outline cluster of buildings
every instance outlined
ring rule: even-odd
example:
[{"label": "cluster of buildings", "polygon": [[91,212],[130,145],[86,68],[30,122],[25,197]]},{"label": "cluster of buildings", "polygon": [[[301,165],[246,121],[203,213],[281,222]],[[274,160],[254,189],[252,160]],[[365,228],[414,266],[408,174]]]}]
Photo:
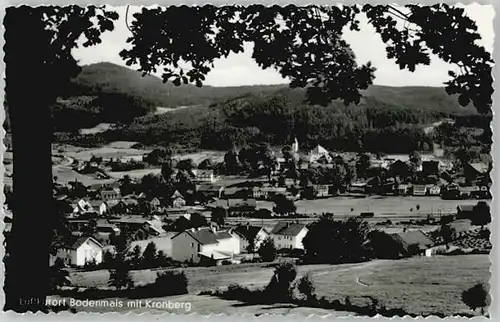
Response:
[{"label": "cluster of buildings", "polygon": [[[271,228],[247,224],[219,229],[215,224],[208,227],[191,228],[180,232],[168,232],[155,224],[154,220],[126,219],[103,221],[98,223],[98,235],[107,234],[114,232],[119,234],[120,226],[127,225],[134,227],[138,231],[134,235],[130,248],[139,245],[143,251],[150,242],[154,243],[158,251],[162,251],[167,256],[176,261],[202,265],[220,265],[225,261],[229,263],[240,263],[242,259],[256,251],[265,239],[272,238],[277,249],[303,249],[302,241],[308,230],[305,224],[294,222],[280,222]],[[113,251],[113,247],[100,242],[96,236],[75,236],[69,240],[59,241],[54,244],[56,251],[51,258],[52,263],[57,257],[70,266],[84,266],[90,264],[100,264],[103,260],[105,251]],[[249,245],[253,245],[253,251],[249,249]]]},{"label": "cluster of buildings", "polygon": [[[296,200],[300,198],[319,198],[332,196],[338,194],[340,187],[329,184],[318,184],[303,186],[298,178],[283,175],[291,158],[296,161],[298,172],[316,167],[331,168],[340,163],[357,162],[357,156],[333,155],[319,144],[305,156],[299,156],[299,144],[295,138],[288,156],[275,152],[277,162],[274,177],[270,180],[255,181],[249,186],[244,185],[229,187],[217,183],[219,179],[212,169],[202,167],[192,170],[192,179],[195,187],[189,198],[176,190],[171,196],[149,197],[142,193],[137,196],[122,196],[119,185],[114,184],[89,187],[89,197],[82,198],[71,203],[71,213],[67,217],[68,226],[75,234],[74,238],[57,244],[57,256],[62,258],[71,265],[81,266],[91,261],[98,263],[102,261],[102,253],[110,247],[108,241],[110,236],[119,234],[125,229],[131,233],[131,240],[134,245],[140,245],[144,250],[146,243],[155,242],[157,248],[176,261],[183,262],[220,264],[224,261],[237,262],[248,250],[249,244],[255,244],[256,250],[264,239],[271,237],[278,249],[303,249],[302,240],[307,233],[307,226],[297,222],[280,222],[273,227],[261,227],[248,225],[229,227],[222,229],[216,226],[191,228],[180,231],[166,231],[164,218],[184,220],[189,227],[190,215],[185,209],[188,205],[201,211],[218,208],[226,209],[228,216],[249,216],[257,211],[257,200],[274,200],[279,194],[290,200]],[[424,160],[419,169],[423,177],[437,176],[437,182],[430,184],[396,182],[395,178],[383,176],[383,180],[375,183],[369,180],[351,182],[344,190],[349,193],[360,194],[373,193],[424,196],[443,196],[443,192],[458,191],[458,197],[469,197],[484,198],[489,192],[489,187],[479,185],[480,179],[488,174],[490,166],[481,164],[468,164],[464,170],[464,175],[469,183],[478,183],[474,185],[443,184],[439,174],[445,171],[451,171],[453,164],[444,160]],[[404,167],[408,165],[408,160],[370,157],[369,168],[374,173],[388,172],[395,164]],[[76,232],[84,232],[91,220],[95,234],[90,237]],[[281,180],[275,180],[276,175],[281,176]]]}]

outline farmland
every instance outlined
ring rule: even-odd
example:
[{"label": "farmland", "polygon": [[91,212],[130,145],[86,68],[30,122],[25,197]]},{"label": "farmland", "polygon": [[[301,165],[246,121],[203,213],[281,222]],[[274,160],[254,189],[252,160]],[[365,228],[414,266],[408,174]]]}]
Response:
[{"label": "farmland", "polygon": [[[401,307],[412,313],[418,314],[436,312],[451,314],[468,311],[460,299],[461,292],[479,282],[488,283],[490,276],[490,264],[488,255],[462,255],[460,256],[426,257],[417,257],[401,260],[378,260],[357,264],[327,265],[308,265],[298,266],[299,276],[309,272],[316,285],[318,295],[343,301],[346,296],[350,296],[352,303],[364,301],[362,296],[373,296],[380,300],[389,308]],[[183,269],[189,281],[189,295],[179,297],[193,302],[193,311],[205,313],[214,313],[227,312],[227,306],[233,307],[238,304],[206,296],[196,296],[200,291],[222,287],[235,283],[249,286],[260,287],[267,284],[273,273],[273,268],[260,264],[243,264],[238,266],[227,266],[207,268],[189,268]],[[104,270],[88,272],[73,272],[70,277],[75,285],[85,287],[95,286],[106,287],[109,274]],[[157,274],[153,269],[132,272],[134,280],[144,283],[153,282]],[[259,306],[247,307],[245,312],[256,313],[263,308]],[[202,308],[195,307],[198,302]]]}]

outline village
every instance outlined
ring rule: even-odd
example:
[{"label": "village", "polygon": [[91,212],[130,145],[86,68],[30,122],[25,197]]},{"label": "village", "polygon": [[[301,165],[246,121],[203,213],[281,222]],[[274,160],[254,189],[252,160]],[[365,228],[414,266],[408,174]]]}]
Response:
[{"label": "village", "polygon": [[[161,174],[148,174],[140,179],[127,176],[109,183],[86,186],[77,181],[55,185],[54,196],[61,225],[56,232],[52,262],[58,258],[70,267],[98,267],[114,252],[113,238],[126,234],[131,247],[143,253],[149,244],[172,262],[206,266],[256,261],[261,244],[270,238],[278,253],[300,257],[304,252],[303,238],[308,234],[308,227],[322,215],[329,212],[342,221],[352,217],[368,221],[374,229],[385,231],[405,249],[415,245],[428,256],[438,251],[487,252],[491,246],[488,242],[467,244],[462,241],[467,236],[476,236],[490,220],[484,218],[483,211],[489,212],[491,164],[479,163],[458,164],[437,155],[420,156],[416,153],[397,159],[391,156],[360,154],[334,154],[319,145],[308,152],[302,153],[296,138],[291,145],[275,151],[260,145],[250,148],[229,151],[219,163],[209,158],[203,160],[197,165],[190,159],[174,160],[166,149],[155,149],[147,155],[107,160],[93,156],[88,160],[73,160],[73,168],[80,173],[106,174],[104,164],[121,164],[121,169],[146,168],[147,163],[161,166]],[[410,197],[415,206],[406,210],[395,208],[394,213],[378,211],[375,198],[388,198],[392,204]],[[368,200],[370,210],[352,206],[341,213],[334,211],[336,200],[352,200],[351,206]],[[448,207],[430,210],[425,207],[426,199],[453,201]],[[444,226],[451,227],[457,238],[444,241],[437,232]],[[316,202],[331,202],[331,209],[327,205],[315,212],[314,205],[303,211]],[[7,215],[7,233],[9,220]]]}]

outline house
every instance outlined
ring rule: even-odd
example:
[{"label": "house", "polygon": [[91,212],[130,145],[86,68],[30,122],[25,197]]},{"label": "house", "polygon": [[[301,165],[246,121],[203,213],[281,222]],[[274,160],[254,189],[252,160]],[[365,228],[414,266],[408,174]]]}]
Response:
[{"label": "house", "polygon": [[104,215],[108,210],[108,208],[107,203],[101,200],[92,200],[90,201],[89,202],[90,206],[100,215]]},{"label": "house", "polygon": [[91,237],[76,237],[69,240],[56,242],[55,246],[56,250],[55,257],[61,259],[65,264],[73,266],[84,266],[91,263],[98,264],[102,262],[103,246],[95,239]]},{"label": "house", "polygon": [[98,221],[97,219],[96,229],[98,234],[103,235],[117,234],[117,236],[120,232],[120,230],[118,227],[115,223],[111,223],[106,220],[99,219]]},{"label": "house", "polygon": [[435,185],[432,185],[427,188],[428,195],[429,194],[431,196],[439,196],[441,193],[441,188],[439,186]]},{"label": "house", "polygon": [[156,197],[152,198],[149,202],[151,209],[156,210],[158,210],[160,208],[161,204],[160,200]]},{"label": "house", "polygon": [[349,192],[352,193],[366,193],[367,183],[365,182],[355,182],[351,183],[348,189]]},{"label": "house", "polygon": [[426,250],[431,247],[434,243],[429,237],[419,230],[409,231],[393,234],[391,236],[396,242],[399,247],[399,251],[400,255],[405,257],[407,256],[420,255],[425,254]]},{"label": "house", "polygon": [[95,210],[87,199],[81,198],[83,199],[78,200],[75,204],[72,205],[73,210],[73,214],[78,215],[80,215],[90,213],[96,213],[96,211]]},{"label": "house", "polygon": [[442,172],[452,171],[454,167],[454,165],[452,161],[450,160],[445,160],[441,159],[443,160],[439,160],[439,171]]},{"label": "house", "polygon": [[208,184],[204,183],[206,184],[195,185],[196,192],[199,198],[209,199],[214,198],[222,198],[223,190],[224,192],[224,187],[219,185]]},{"label": "house", "polygon": [[478,199],[489,199],[491,198],[491,194],[490,189],[488,186],[479,186],[478,188],[471,192],[471,197]]},{"label": "house", "polygon": [[155,237],[142,240],[135,240],[130,243],[130,250],[137,246],[140,246],[142,251],[145,250],[149,243],[153,243],[156,247],[158,252],[161,251],[168,257],[172,257],[172,237],[178,233],[176,232],[166,232],[164,236],[159,237]]},{"label": "house", "polygon": [[286,194],[286,188],[284,187],[280,187],[264,186],[262,187],[254,187],[252,191],[253,198],[261,200],[268,200],[272,199],[275,195],[282,194]]},{"label": "house", "polygon": [[464,166],[464,174],[466,178],[470,181],[474,181],[480,178],[488,173],[490,169],[490,165],[486,163],[469,163]]},{"label": "house", "polygon": [[215,180],[214,171],[211,169],[195,169],[192,171],[195,177],[195,181],[200,182],[204,182],[213,183],[217,180]]},{"label": "house", "polygon": [[327,185],[321,185],[317,184],[319,185],[314,185],[314,188],[316,197],[327,197],[329,194],[329,186]]},{"label": "house", "polygon": [[327,150],[318,144],[314,149],[310,151],[309,156],[309,161],[310,163],[317,162],[320,158],[324,157],[326,159],[327,163],[331,163],[332,161],[332,159]]},{"label": "house", "polygon": [[427,189],[425,185],[413,185],[413,196],[425,196],[427,193]]},{"label": "house", "polygon": [[154,216],[152,216],[154,217],[148,220],[144,223],[144,226],[151,236],[155,236],[156,237],[161,236],[166,234],[166,232],[163,228],[163,222],[158,218]]},{"label": "house", "polygon": [[222,261],[232,259],[234,254],[240,254],[240,248],[239,239],[234,236],[228,231],[218,231],[213,227],[211,228],[205,227],[203,228],[194,228],[178,233],[172,237],[172,258],[177,261],[183,262],[187,261],[197,263],[201,263],[209,265],[220,265]]},{"label": "house", "polygon": [[120,189],[116,188],[107,188],[102,190],[101,189],[100,193],[102,200],[106,201],[111,200],[117,200],[121,199],[121,196]]},{"label": "house", "polygon": [[261,244],[270,234],[263,227],[250,225],[249,223],[245,225],[239,225],[234,228],[234,232],[240,239],[240,252],[247,252],[249,244],[253,242],[254,247],[254,251],[258,250]]},{"label": "house", "polygon": [[227,200],[217,200],[215,207],[216,206],[228,210],[228,216],[241,216],[247,214],[252,213],[256,210],[257,204],[256,199],[229,199]]},{"label": "house", "polygon": [[116,224],[119,228],[126,227],[132,229],[130,230],[135,230],[140,228],[143,227],[147,219],[142,216],[138,215],[124,215],[122,216],[116,216],[118,217],[108,219],[109,222],[112,223]]},{"label": "house", "polygon": [[391,164],[389,160],[374,159],[370,159],[370,168],[376,169],[380,169],[389,170]]},{"label": "house", "polygon": [[227,199],[228,209],[228,215],[231,216],[241,216],[246,214],[255,212],[257,205],[256,200],[254,199],[229,199],[228,201]]},{"label": "house", "polygon": [[273,239],[275,245],[278,250],[283,248],[294,249],[303,249],[304,247],[302,243],[303,238],[307,235],[308,230],[305,224],[285,222],[279,222],[275,226],[270,233],[270,235]]},{"label": "house", "polygon": [[266,188],[262,187],[254,187],[252,190],[252,194],[253,198],[261,200],[266,200],[268,197],[268,192]]},{"label": "house", "polygon": [[464,199],[468,199],[469,198],[473,195],[475,191],[480,189],[479,187],[475,186],[461,186],[463,187],[459,187],[459,194],[460,198]]},{"label": "house", "polygon": [[183,207],[186,205],[186,201],[181,193],[180,193],[177,189],[171,197],[170,197],[173,209],[174,208],[178,208]]}]

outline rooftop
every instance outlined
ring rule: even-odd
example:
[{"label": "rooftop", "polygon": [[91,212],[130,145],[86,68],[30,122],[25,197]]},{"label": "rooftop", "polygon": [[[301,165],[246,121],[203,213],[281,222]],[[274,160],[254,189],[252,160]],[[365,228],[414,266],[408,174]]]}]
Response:
[{"label": "rooftop", "polygon": [[274,227],[271,232],[271,234],[280,235],[293,236],[297,236],[305,227],[306,229],[306,225],[298,223],[280,222],[278,222]]}]

